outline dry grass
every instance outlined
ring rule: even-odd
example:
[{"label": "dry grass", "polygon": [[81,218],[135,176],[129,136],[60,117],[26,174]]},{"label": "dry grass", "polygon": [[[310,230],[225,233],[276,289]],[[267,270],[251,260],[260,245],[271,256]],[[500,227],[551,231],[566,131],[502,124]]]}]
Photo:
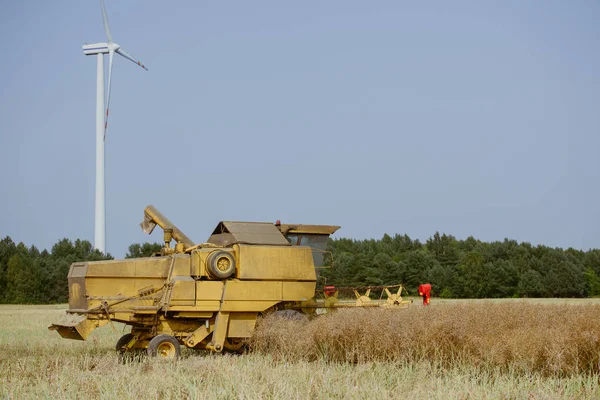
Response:
[{"label": "dry grass", "polygon": [[[262,347],[260,351],[240,356],[214,355],[185,351],[181,360],[172,364],[149,360],[120,364],[112,348],[123,331],[114,332],[107,326],[94,332],[87,342],[63,340],[56,333],[47,331],[46,327],[63,313],[64,307],[0,306],[0,398],[14,399],[31,398],[105,398],[136,399],[237,398],[244,399],[277,398],[305,399],[320,398],[392,398],[431,399],[466,398],[491,399],[519,399],[600,398],[599,374],[586,372],[564,376],[491,367],[492,363],[478,366],[469,363],[445,365],[427,360],[411,362],[407,359],[354,363],[332,363],[324,360],[324,355],[318,355],[316,361],[309,361],[310,356],[299,356],[294,352],[287,354],[291,341],[304,340],[308,344],[314,344],[314,338],[305,339],[301,331],[290,331],[288,339],[280,338],[275,347]],[[393,326],[402,318],[418,320],[419,316],[456,313],[445,306],[437,305],[425,311],[420,307],[401,311],[387,323]],[[359,337],[371,336],[374,327],[361,326],[359,319],[340,323],[337,332],[347,332],[354,325]],[[344,320],[344,312],[296,328],[314,332],[327,321]],[[363,350],[381,348],[380,344],[391,339],[380,328],[371,340],[373,344]],[[386,313],[381,313],[377,327],[386,327],[386,322],[380,320]],[[409,336],[408,326],[401,333]],[[587,306],[582,306],[582,312],[588,313]],[[495,328],[482,325],[481,330]],[[457,321],[453,329],[461,329]],[[334,336],[326,336],[326,344]],[[395,358],[376,356],[382,360]],[[360,315],[346,314],[356,319]],[[267,333],[262,326],[261,336]],[[595,323],[596,317],[589,324]]]},{"label": "dry grass", "polygon": [[503,303],[447,303],[429,307],[412,307],[407,310],[381,309],[342,309],[315,319],[307,324],[300,321],[264,318],[252,342],[252,348],[257,352],[269,354],[278,359],[360,363],[369,362],[395,362],[416,363],[425,361],[446,367],[468,365],[479,368],[508,370],[516,372],[534,372],[550,374],[600,373],[600,305],[540,304],[507,302]]}]

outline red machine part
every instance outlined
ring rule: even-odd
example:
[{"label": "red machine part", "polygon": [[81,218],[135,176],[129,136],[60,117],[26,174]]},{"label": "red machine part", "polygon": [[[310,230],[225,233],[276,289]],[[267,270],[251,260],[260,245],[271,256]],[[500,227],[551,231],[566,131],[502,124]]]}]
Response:
[{"label": "red machine part", "polygon": [[431,289],[431,284],[420,284],[418,288],[419,296],[423,296],[423,305],[425,306],[429,305],[430,301]]},{"label": "red machine part", "polygon": [[335,294],[336,290],[335,286],[324,286],[324,290],[323,290],[325,295],[329,297],[329,296],[333,296]]}]

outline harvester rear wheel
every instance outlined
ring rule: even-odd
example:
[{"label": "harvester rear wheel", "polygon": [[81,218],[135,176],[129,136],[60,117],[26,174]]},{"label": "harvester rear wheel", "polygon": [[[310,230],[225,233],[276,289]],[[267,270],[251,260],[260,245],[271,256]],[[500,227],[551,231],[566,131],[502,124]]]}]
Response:
[{"label": "harvester rear wheel", "polygon": [[176,360],[180,355],[180,347],[179,343],[176,338],[170,335],[165,334],[161,334],[153,338],[149,343],[147,350],[149,356],[167,360]]}]

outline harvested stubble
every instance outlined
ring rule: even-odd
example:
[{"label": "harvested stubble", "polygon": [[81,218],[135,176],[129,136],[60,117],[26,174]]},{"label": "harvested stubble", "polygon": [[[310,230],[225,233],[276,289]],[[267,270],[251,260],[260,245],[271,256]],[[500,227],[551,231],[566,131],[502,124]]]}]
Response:
[{"label": "harvested stubble", "polygon": [[262,320],[251,343],[251,349],[260,353],[267,353],[278,359],[293,360],[319,360],[358,363],[379,361],[428,362],[445,367],[467,365],[479,368],[504,369],[514,372],[553,374],[600,373],[600,305],[533,304],[523,302],[492,304],[441,304],[429,307],[412,307],[408,309],[341,309],[306,322],[269,317]]}]

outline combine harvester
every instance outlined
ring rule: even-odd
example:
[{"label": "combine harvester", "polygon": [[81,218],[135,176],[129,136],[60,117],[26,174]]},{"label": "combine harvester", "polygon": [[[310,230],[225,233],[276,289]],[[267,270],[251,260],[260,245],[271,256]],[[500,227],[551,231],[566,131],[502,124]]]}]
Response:
[{"label": "combine harvester", "polygon": [[[115,322],[131,325],[131,331],[118,340],[116,348],[121,355],[145,349],[149,355],[172,359],[179,357],[181,345],[197,349],[207,349],[215,352],[240,350],[253,333],[258,316],[274,312],[286,317],[300,317],[304,314],[315,315],[340,307],[407,307],[410,301],[401,300],[402,287],[398,285],[360,288],[335,288],[329,285],[316,292],[317,279],[316,266],[321,266],[328,239],[340,227],[321,225],[297,225],[250,222],[220,222],[206,243],[195,244],[152,205],[144,210],[143,230],[150,234],[157,224],[164,230],[164,247],[155,257],[121,260],[73,263],[68,274],[69,293],[69,307],[64,321],[51,325],[48,329],[57,331],[63,338],[85,340],[95,328]],[[340,299],[338,294],[344,289],[354,292],[356,299],[351,301]],[[371,290],[378,290],[382,293],[378,300],[370,299]]]}]

